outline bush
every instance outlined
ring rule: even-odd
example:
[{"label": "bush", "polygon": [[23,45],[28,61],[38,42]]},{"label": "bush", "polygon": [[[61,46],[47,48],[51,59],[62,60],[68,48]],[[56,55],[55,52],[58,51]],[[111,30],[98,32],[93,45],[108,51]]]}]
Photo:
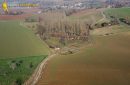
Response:
[{"label": "bush", "polygon": [[16,66],[19,67],[22,65],[20,63],[16,63]]},{"label": "bush", "polygon": [[10,62],[14,63],[17,61],[13,60]]},{"label": "bush", "polygon": [[108,26],[108,23],[105,22],[100,25],[103,27]]},{"label": "bush", "polygon": [[29,67],[32,68],[33,68],[33,66],[32,62],[31,62]]},{"label": "bush", "polygon": [[23,60],[21,60],[18,62],[22,64],[23,62]]},{"label": "bush", "polygon": [[23,81],[21,78],[17,78],[15,82],[16,84],[17,85],[22,85]]}]

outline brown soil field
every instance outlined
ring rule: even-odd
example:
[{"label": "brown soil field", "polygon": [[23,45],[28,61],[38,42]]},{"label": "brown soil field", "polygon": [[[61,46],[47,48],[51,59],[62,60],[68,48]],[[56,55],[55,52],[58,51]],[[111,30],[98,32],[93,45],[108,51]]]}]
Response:
[{"label": "brown soil field", "polygon": [[23,20],[28,17],[33,15],[37,15],[35,14],[41,9],[35,8],[29,8],[27,9],[16,9],[18,10],[14,9],[10,9],[10,11],[20,11],[25,12],[23,14],[19,15],[0,15],[0,20]]},{"label": "brown soil field", "polygon": [[93,42],[94,44],[90,46],[84,45],[84,49],[83,47],[78,53],[66,55],[60,55],[55,57],[49,61],[47,66],[45,70],[43,71],[42,76],[37,85],[130,85],[130,43],[129,45],[130,39],[130,32],[126,32],[128,33],[122,33],[114,35],[108,36],[101,36],[95,37]]},{"label": "brown soil field", "polygon": [[26,18],[27,17],[32,16],[29,14],[24,14],[20,15],[0,15],[0,20],[22,20]]}]

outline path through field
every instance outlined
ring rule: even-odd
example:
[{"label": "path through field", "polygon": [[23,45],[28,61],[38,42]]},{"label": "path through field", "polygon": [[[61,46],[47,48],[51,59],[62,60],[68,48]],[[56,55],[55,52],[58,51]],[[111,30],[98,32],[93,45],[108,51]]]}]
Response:
[{"label": "path through field", "polygon": [[35,85],[38,81],[38,79],[40,79],[42,71],[44,70],[48,61],[56,55],[57,54],[51,54],[51,55],[46,58],[46,59],[41,62],[41,64],[39,64],[39,65],[36,69],[32,75],[24,84],[25,85]]}]

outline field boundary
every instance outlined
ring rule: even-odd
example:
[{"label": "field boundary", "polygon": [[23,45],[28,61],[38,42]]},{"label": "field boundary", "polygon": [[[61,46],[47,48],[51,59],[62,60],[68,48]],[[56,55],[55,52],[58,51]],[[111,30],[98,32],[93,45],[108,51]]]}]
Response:
[{"label": "field boundary", "polygon": [[48,61],[56,55],[57,54],[52,54],[50,55],[39,64],[30,78],[26,81],[25,82],[23,85],[36,85],[37,81],[38,83],[39,78],[41,78],[41,76],[43,69],[45,69],[46,66]]}]

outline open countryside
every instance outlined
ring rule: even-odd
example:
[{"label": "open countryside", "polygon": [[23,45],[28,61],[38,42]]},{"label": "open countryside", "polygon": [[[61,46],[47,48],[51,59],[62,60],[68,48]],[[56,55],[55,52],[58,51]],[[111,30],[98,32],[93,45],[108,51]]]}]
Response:
[{"label": "open countryside", "polygon": [[[0,2],[0,6],[4,2],[8,4],[8,10],[4,10],[0,7],[0,85],[130,85],[130,43],[130,14],[129,16],[130,8],[130,2],[126,0],[123,2],[119,0],[75,0],[69,1],[55,0],[43,1],[39,0],[37,1],[33,0],[15,1],[8,0],[4,0]],[[34,7],[17,7],[17,5],[22,3],[23,4],[30,4],[34,3],[38,6]]]}]

